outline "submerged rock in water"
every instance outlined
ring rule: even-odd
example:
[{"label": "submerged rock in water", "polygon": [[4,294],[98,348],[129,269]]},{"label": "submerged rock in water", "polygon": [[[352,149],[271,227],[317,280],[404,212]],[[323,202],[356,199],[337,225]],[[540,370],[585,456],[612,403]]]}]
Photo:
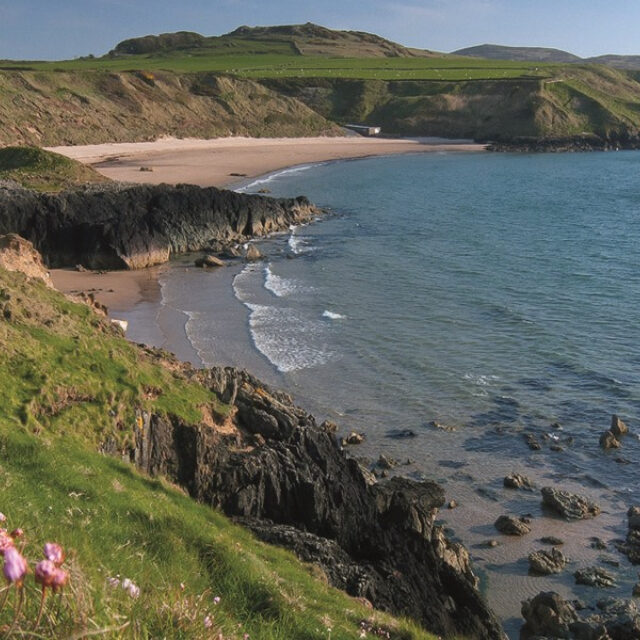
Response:
[{"label": "submerged rock in water", "polygon": [[195,260],[195,266],[200,267],[221,267],[225,266],[225,262],[219,258],[215,256],[211,255],[206,255]]},{"label": "submerged rock in water", "polygon": [[610,431],[618,438],[628,433],[628,428],[626,424],[615,414],[613,413],[611,421]]},{"label": "submerged rock in water", "polygon": [[517,489],[521,489],[532,490],[535,488],[535,484],[527,477],[523,475],[516,473],[512,473],[504,478],[503,483],[504,487],[508,488]]},{"label": "submerged rock in water", "polygon": [[531,529],[528,524],[524,522],[520,519],[513,516],[502,515],[495,521],[494,525],[498,531],[506,535],[521,536],[530,533]]},{"label": "submerged rock in water", "polygon": [[612,431],[609,430],[602,433],[599,440],[600,447],[606,450],[620,447],[620,443]]},{"label": "submerged rock in water", "polygon": [[560,515],[568,520],[583,519],[595,517],[600,513],[600,507],[593,502],[582,496],[550,487],[545,487],[541,489],[543,505],[548,507]]},{"label": "submerged rock in water", "polygon": [[567,557],[558,549],[554,547],[551,551],[544,550],[540,550],[532,553],[528,556],[530,572],[541,575],[548,575],[562,572],[568,561]]},{"label": "submerged rock in water", "polygon": [[254,244],[250,244],[247,248],[245,258],[248,261],[255,261],[263,259],[263,255],[260,251]]},{"label": "submerged rock in water", "polygon": [[599,587],[611,587],[616,585],[615,577],[603,569],[596,567],[589,567],[576,571],[574,574],[576,584],[580,584],[588,586]]}]

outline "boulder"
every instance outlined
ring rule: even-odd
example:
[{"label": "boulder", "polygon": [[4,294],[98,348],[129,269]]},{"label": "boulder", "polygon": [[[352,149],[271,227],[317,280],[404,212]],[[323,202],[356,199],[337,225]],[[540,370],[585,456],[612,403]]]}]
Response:
[{"label": "boulder", "polygon": [[628,530],[640,530],[640,507],[636,506],[631,506],[627,512],[628,520]]},{"label": "boulder", "polygon": [[541,592],[533,598],[523,603],[521,610],[522,615],[525,620],[525,624],[521,630],[520,638],[525,639],[538,637],[561,638],[571,638],[571,625],[579,620],[578,615],[573,605],[554,592]]},{"label": "boulder", "polygon": [[615,414],[612,415],[610,430],[616,437],[620,437],[627,434],[629,430],[626,424]]},{"label": "boulder", "polygon": [[503,483],[504,487],[508,488],[517,489],[521,489],[532,490],[535,488],[535,484],[531,480],[525,476],[517,473],[512,473],[504,478]]},{"label": "boulder", "polygon": [[549,551],[545,550],[540,550],[532,553],[528,556],[530,572],[541,575],[548,575],[562,572],[566,565],[568,560],[559,549],[555,548]]},{"label": "boulder", "polygon": [[549,544],[555,546],[563,545],[564,541],[561,539],[557,537],[553,536],[545,536],[540,539],[541,542],[545,544]]},{"label": "boulder", "polygon": [[528,524],[524,522],[520,519],[513,516],[502,515],[495,521],[494,525],[498,531],[506,535],[518,536],[522,536],[530,533],[531,529]]},{"label": "boulder", "polygon": [[246,261],[255,261],[263,259],[263,255],[257,247],[253,244],[249,244],[246,250],[245,257]]},{"label": "boulder", "polygon": [[606,450],[620,447],[620,443],[612,431],[609,430],[602,433],[599,440],[600,447]]},{"label": "boulder", "polygon": [[591,518],[597,516],[600,512],[600,507],[593,502],[582,496],[550,487],[545,487],[541,489],[543,505],[549,508],[566,519],[571,520]]},{"label": "boulder", "polygon": [[606,587],[613,587],[616,583],[614,576],[599,567],[587,567],[587,568],[579,570],[574,573],[575,583],[583,585],[603,588]]},{"label": "boulder", "polygon": [[195,266],[200,267],[223,267],[226,263],[218,257],[210,254],[199,258],[195,260]]},{"label": "boulder", "polygon": [[347,445],[356,445],[361,444],[364,440],[364,434],[351,431],[342,441]]}]

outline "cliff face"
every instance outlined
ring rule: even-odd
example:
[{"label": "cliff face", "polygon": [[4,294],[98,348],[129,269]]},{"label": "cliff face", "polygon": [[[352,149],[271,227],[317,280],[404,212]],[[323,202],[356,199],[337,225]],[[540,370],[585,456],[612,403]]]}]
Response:
[{"label": "cliff face", "polygon": [[261,137],[327,135],[341,135],[340,129],[296,99],[279,95],[253,81],[205,73],[182,74],[163,71],[132,71],[128,72],[88,71],[65,72],[0,70],[0,145],[30,144],[41,146],[92,144],[106,142],[154,140],[162,136],[209,138],[236,135]]},{"label": "cliff face", "polygon": [[370,483],[357,462],[343,455],[329,424],[317,425],[313,417],[295,406],[287,394],[273,391],[248,374],[229,368],[215,368],[202,374],[202,381],[226,404],[231,405],[233,418],[223,429],[183,424],[175,420],[141,413],[132,457],[141,468],[153,474],[165,474],[186,488],[195,499],[219,508],[253,530],[261,539],[292,549],[301,559],[319,564],[333,584],[352,595],[367,598],[375,607],[421,620],[427,629],[446,636],[460,634],[477,640],[504,638],[502,629],[478,593],[466,549],[448,540],[433,520],[444,501],[444,491],[437,483],[395,478],[385,484]]},{"label": "cliff face", "polygon": [[50,267],[74,266],[80,264],[93,269],[136,269],[167,261],[171,254],[205,249],[214,241],[225,243],[243,242],[251,238],[286,229],[292,224],[308,220],[319,212],[306,198],[278,199],[186,185],[170,186],[139,185],[123,187],[119,186],[63,192],[59,194],[44,194],[22,189],[0,188],[0,233],[16,233],[32,242]]}]

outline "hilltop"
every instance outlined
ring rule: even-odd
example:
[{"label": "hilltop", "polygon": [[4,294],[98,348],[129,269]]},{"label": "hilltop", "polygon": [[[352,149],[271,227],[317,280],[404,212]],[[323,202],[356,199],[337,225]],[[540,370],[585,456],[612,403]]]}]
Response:
[{"label": "hilltop", "polygon": [[242,26],[227,34],[207,37],[191,32],[182,32],[151,35],[126,40],[118,43],[108,55],[112,57],[135,54],[153,54],[177,51],[199,55],[214,53],[219,55],[245,53],[264,54],[268,52],[308,56],[339,57],[347,58],[404,57],[429,56],[433,53],[426,51],[412,50],[376,35],[363,32],[333,30],[311,23],[299,25],[291,25],[260,27]]}]

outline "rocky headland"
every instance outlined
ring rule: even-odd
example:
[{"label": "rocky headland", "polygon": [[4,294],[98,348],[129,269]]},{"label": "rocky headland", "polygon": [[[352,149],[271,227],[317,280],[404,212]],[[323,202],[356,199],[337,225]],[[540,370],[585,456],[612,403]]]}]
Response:
[{"label": "rocky headland", "polygon": [[78,265],[91,269],[137,269],[168,261],[171,255],[191,251],[205,250],[213,246],[229,246],[285,229],[291,225],[308,221],[321,212],[305,198],[279,199],[187,185],[110,185],[65,191],[57,194],[44,193],[9,185],[0,188],[0,234],[15,233],[32,242],[49,267],[72,267]]}]

